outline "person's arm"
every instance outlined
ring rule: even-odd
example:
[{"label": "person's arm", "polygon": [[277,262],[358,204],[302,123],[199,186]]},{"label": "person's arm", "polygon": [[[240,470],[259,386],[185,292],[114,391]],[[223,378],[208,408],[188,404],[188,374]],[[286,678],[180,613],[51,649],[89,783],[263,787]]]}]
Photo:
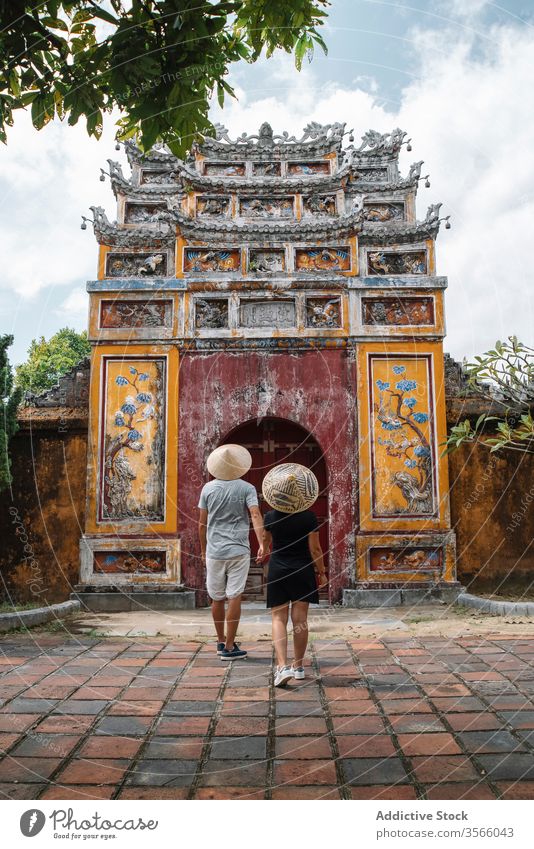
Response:
[{"label": "person's arm", "polygon": [[263,530],[262,545],[263,553],[261,559],[258,555],[257,562],[260,563],[267,558],[271,549],[272,543],[272,536],[271,532],[266,530],[264,526]]},{"label": "person's arm", "polygon": [[260,510],[258,506],[250,506],[249,510],[254,530],[258,543],[257,562],[261,562],[264,556],[263,539],[263,518]]},{"label": "person's arm", "polygon": [[314,531],[308,535],[308,539],[311,557],[312,557],[317,578],[318,587],[321,588],[326,586],[327,582],[322,549],[319,538],[319,531]]},{"label": "person's arm", "polygon": [[199,517],[198,528],[200,543],[202,557],[205,561],[206,554],[207,540],[207,509],[201,508],[199,510]]}]

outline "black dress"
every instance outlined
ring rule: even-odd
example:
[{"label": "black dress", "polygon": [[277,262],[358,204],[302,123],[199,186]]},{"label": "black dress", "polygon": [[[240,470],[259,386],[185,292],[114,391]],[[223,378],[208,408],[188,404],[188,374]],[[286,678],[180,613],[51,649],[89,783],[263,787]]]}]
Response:
[{"label": "black dress", "polygon": [[290,601],[301,601],[318,604],[319,600],[316,577],[308,542],[308,535],[318,529],[318,521],[315,513],[309,510],[288,514],[275,510],[266,513],[264,519],[265,529],[271,533],[273,545],[268,568],[267,599],[267,608],[285,604]]}]

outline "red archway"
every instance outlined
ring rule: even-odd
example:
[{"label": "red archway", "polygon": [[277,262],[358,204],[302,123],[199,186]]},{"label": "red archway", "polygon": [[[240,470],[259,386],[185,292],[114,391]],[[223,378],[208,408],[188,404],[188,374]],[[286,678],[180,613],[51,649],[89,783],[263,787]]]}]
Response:
[{"label": "red archway", "polygon": [[[262,482],[265,475],[273,466],[286,462],[293,462],[302,464],[313,470],[319,482],[320,494],[313,508],[320,522],[320,536],[325,558],[325,565],[328,573],[328,511],[327,468],[323,453],[315,438],[306,429],[295,423],[286,419],[267,417],[260,420],[254,420],[244,423],[230,431],[220,443],[236,443],[244,446],[250,451],[253,460],[252,468],[244,478],[254,485],[258,493],[262,513],[271,508],[263,501],[261,493]],[[255,563],[257,545],[254,533],[251,531],[251,544],[252,560],[245,595],[250,600],[262,600],[265,596],[265,586],[263,576],[263,568]],[[320,594],[327,598],[329,592],[325,590]]]}]

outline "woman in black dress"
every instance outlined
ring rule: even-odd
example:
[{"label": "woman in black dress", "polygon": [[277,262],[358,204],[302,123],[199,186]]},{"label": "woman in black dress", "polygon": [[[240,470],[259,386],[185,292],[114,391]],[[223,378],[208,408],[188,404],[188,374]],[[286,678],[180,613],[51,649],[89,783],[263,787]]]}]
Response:
[{"label": "woman in black dress", "polygon": [[[310,603],[319,604],[318,588],[326,585],[323,555],[319,539],[317,516],[308,507],[314,503],[318,494],[318,483],[311,470],[297,464],[282,464],[269,472],[263,483],[263,494],[266,500],[274,509],[264,515],[263,551],[267,553],[272,548],[268,566],[267,591],[267,607],[272,608],[272,627],[277,667],[275,673],[275,686],[283,686],[292,678],[300,680],[305,677],[303,662],[308,640],[307,616]],[[290,614],[293,626],[294,659],[292,668],[287,663],[287,625]]]}]

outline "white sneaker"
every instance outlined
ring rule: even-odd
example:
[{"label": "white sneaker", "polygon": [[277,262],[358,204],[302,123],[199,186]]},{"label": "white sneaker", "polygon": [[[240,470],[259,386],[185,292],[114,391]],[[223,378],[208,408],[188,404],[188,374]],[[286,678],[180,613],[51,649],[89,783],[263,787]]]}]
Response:
[{"label": "white sneaker", "polygon": [[281,687],[287,685],[288,681],[293,678],[293,672],[289,666],[285,666],[279,668],[277,667],[275,671],[274,684],[275,687]]},{"label": "white sneaker", "polygon": [[291,670],[293,674],[293,677],[297,680],[304,680],[305,678],[305,672],[304,668],[302,666],[298,667],[291,667]]}]

